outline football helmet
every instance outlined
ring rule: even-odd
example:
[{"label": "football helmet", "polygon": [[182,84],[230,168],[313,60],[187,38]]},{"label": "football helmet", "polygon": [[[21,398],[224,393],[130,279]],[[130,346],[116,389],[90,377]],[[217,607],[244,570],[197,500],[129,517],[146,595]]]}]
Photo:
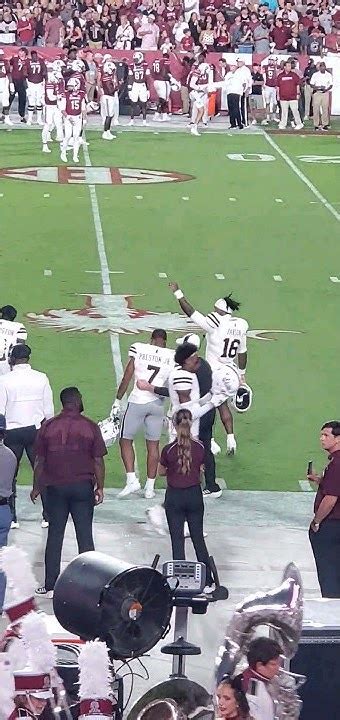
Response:
[{"label": "football helmet", "polygon": [[73,77],[71,76],[67,82],[67,88],[68,90],[77,91],[79,90],[81,85],[80,80],[78,77]]},{"label": "football helmet", "polygon": [[113,73],[115,69],[115,65],[113,61],[111,59],[106,61],[105,61],[103,65],[103,71],[106,73],[112,74]]},{"label": "football helmet", "polygon": [[250,408],[252,404],[252,395],[253,397],[252,389],[247,384],[243,384],[239,386],[239,387],[235,395],[232,400],[232,404],[237,412],[247,412]]},{"label": "football helmet", "polygon": [[85,68],[85,66],[82,60],[78,59],[77,59],[72,62],[72,71],[75,72],[80,72],[80,73],[84,72]]},{"label": "football helmet", "polygon": [[133,53],[133,60],[135,64],[140,65],[142,64],[144,60],[144,56],[142,52],[141,51],[137,51]]},{"label": "football helmet", "polygon": [[210,67],[209,63],[203,62],[199,64],[198,69],[198,70],[202,75],[210,72]]},{"label": "football helmet", "polygon": [[177,92],[180,91],[181,85],[181,83],[177,80],[174,77],[170,76],[170,83],[171,89],[173,92]]},{"label": "football helmet", "polygon": [[109,417],[106,418],[98,423],[105,445],[109,447],[113,445],[119,435],[120,427],[120,415],[112,410],[111,411]]}]

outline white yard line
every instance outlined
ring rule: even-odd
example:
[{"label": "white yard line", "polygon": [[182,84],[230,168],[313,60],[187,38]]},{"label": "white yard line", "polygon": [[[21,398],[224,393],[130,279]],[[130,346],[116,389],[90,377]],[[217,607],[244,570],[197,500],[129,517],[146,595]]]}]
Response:
[{"label": "white yard line", "polygon": [[264,132],[264,136],[269,144],[281,157],[294,173],[310,190],[314,195],[324,206],[333,216],[340,223],[340,215],[332,205],[328,201],[319,191],[314,185],[295,164],[288,155],[284,152],[270,135]]},{"label": "white yard line", "polygon": [[305,492],[313,492],[313,488],[311,486],[310,482],[307,480],[300,480],[299,483],[301,490]]},{"label": "white yard line", "polygon": [[[96,190],[95,185],[88,185],[89,189],[91,205],[99,258],[103,292],[104,295],[112,295],[112,291],[110,275],[101,220]],[[118,334],[110,333],[110,341],[111,351],[117,386],[119,384],[123,374],[123,368],[122,359]],[[91,161],[87,146],[84,145],[83,148],[85,164],[88,167],[92,167]]]}]

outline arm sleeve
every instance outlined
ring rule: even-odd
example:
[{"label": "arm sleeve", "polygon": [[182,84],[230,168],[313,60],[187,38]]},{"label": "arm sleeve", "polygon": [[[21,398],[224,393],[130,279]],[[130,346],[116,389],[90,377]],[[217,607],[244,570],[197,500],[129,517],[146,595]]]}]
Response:
[{"label": "arm sleeve", "polygon": [[190,319],[194,322],[200,327],[207,332],[210,333],[217,329],[219,326],[219,320],[212,313],[207,316],[205,316],[201,313],[199,311],[195,310]]},{"label": "arm sleeve", "polygon": [[131,345],[129,350],[128,355],[130,358],[136,358],[137,354],[137,348],[135,344],[134,344],[132,345]]},{"label": "arm sleeve", "polygon": [[169,397],[169,391],[168,387],[163,386],[165,387],[154,387],[154,393],[160,396],[165,397]]},{"label": "arm sleeve", "polygon": [[244,331],[241,338],[240,344],[238,349],[238,353],[245,353],[247,350],[247,337],[248,325],[246,322],[244,325]]},{"label": "arm sleeve", "polygon": [[172,383],[174,390],[179,392],[191,390],[193,385],[193,378],[192,374],[184,370],[180,370],[173,378]]},{"label": "arm sleeve", "polygon": [[105,444],[99,427],[94,422],[93,427],[94,432],[93,445],[93,456],[97,458],[98,457],[104,457],[107,453],[107,449]]},{"label": "arm sleeve", "polygon": [[23,342],[27,340],[27,331],[23,324],[18,330],[17,335],[17,342]]},{"label": "arm sleeve", "polygon": [[54,411],[53,396],[51,387],[48,379],[46,376],[46,380],[44,388],[43,399],[43,405],[44,415],[45,419],[51,419],[54,415]]}]

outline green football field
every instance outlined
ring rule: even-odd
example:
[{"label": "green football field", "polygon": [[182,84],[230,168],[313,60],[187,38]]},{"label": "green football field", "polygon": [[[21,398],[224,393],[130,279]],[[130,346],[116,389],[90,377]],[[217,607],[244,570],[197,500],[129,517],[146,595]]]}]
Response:
[{"label": "green football field", "polygon": [[[107,415],[113,400],[120,360],[125,364],[130,343],[137,338],[145,342],[150,333],[129,334],[110,294],[120,297],[126,317],[125,296],[132,296],[130,303],[138,311],[177,313],[179,308],[168,288],[169,279],[177,281],[196,308],[208,313],[215,299],[231,291],[242,302],[241,315],[246,318],[252,331],[268,331],[264,339],[250,337],[248,381],[254,389],[254,401],[250,413],[234,418],[239,451],[233,459],[218,455],[218,476],[224,478],[229,489],[300,490],[308,459],[320,464],[324,461],[317,440],[321,422],[339,417],[338,365],[340,354],[339,311],[340,250],[339,239],[340,204],[339,177],[340,146],[337,137],[247,134],[227,135],[207,133],[198,139],[183,133],[121,132],[113,143],[103,142],[97,132],[88,132],[89,148],[85,158],[80,151],[80,166],[134,168],[183,173],[194,177],[186,181],[151,184],[100,184],[35,182],[3,176],[0,180],[0,232],[1,304],[13,303],[27,326],[33,366],[48,373],[55,392],[56,409],[61,387],[76,384],[82,390],[87,414],[97,421]],[[39,131],[0,131],[0,168],[54,167],[61,165],[56,143],[50,156],[42,154]],[[116,445],[108,452],[107,485],[120,487],[125,479]],[[26,316],[50,310],[79,310],[81,314],[59,313],[63,319],[45,316],[45,323]],[[148,327],[148,316],[136,311],[130,324],[135,327]],[[144,473],[142,441],[136,442],[142,477]],[[24,464],[20,476],[22,482],[30,482],[30,470]],[[214,437],[224,445],[222,429],[218,420]],[[107,327],[123,329],[120,335],[96,331]],[[89,296],[95,306],[91,316],[85,308]],[[171,346],[180,333],[169,333]],[[319,162],[325,155],[334,162]],[[106,293],[103,297],[103,266]],[[162,314],[156,324],[162,326]]]}]

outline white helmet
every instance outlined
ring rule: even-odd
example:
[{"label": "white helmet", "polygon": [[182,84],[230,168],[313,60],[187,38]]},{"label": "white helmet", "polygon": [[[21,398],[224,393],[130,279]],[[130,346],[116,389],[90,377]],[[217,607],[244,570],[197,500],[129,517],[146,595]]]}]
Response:
[{"label": "white helmet", "polygon": [[120,428],[120,415],[112,413],[112,410],[108,418],[106,418],[98,423],[105,445],[109,447],[114,444],[119,434]]},{"label": "white helmet", "polygon": [[71,76],[67,82],[67,89],[71,90],[76,91],[80,89],[80,81],[78,77],[73,77]]},{"label": "white helmet", "polygon": [[133,61],[138,65],[142,64],[144,60],[144,56],[142,52],[140,51],[136,51],[133,55]]},{"label": "white helmet", "polygon": [[55,60],[54,60],[52,64],[54,69],[60,72],[61,72],[62,68],[66,66],[65,65],[64,61],[60,58]]},{"label": "white helmet", "polygon": [[199,72],[202,74],[208,73],[210,70],[210,66],[208,63],[204,62],[202,63],[200,63],[198,67]]},{"label": "white helmet", "polygon": [[72,68],[73,72],[82,72],[85,70],[85,66],[82,60],[78,59],[77,59],[72,62]]},{"label": "white helmet", "polygon": [[108,60],[104,62],[103,67],[104,72],[110,74],[114,72],[115,68],[115,64],[112,60]]},{"label": "white helmet", "polygon": [[55,70],[53,68],[48,68],[48,82],[51,82],[55,84],[61,79],[61,74],[60,74]]},{"label": "white helmet", "polygon": [[107,53],[103,55],[102,58],[103,63],[105,63],[107,61],[111,61],[112,59],[112,58],[111,54]]},{"label": "white helmet", "polygon": [[177,92],[180,91],[181,87],[181,83],[177,80],[171,76],[170,79],[170,83],[171,89],[173,92]]}]

